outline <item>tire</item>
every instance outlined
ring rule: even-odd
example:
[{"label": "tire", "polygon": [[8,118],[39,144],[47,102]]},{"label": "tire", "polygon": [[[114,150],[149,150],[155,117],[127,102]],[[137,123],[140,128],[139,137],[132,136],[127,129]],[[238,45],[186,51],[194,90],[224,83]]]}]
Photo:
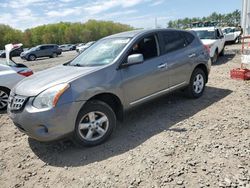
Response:
[{"label": "tire", "polygon": [[73,137],[73,142],[80,146],[93,146],[101,144],[109,138],[116,126],[116,117],[114,112],[110,106],[105,103],[101,101],[95,100],[91,101],[89,101],[80,111],[77,118]]},{"label": "tire", "polygon": [[10,90],[6,88],[0,87],[0,111],[3,111],[7,109],[9,94],[10,94]]},{"label": "tire", "polygon": [[57,53],[53,53],[52,56],[52,58],[56,58],[58,56]]},{"label": "tire", "polygon": [[212,64],[216,63],[218,59],[219,53],[218,55],[218,50],[216,48],[216,50],[213,57],[211,58],[212,62]]},{"label": "tire", "polygon": [[224,46],[220,54],[220,56],[224,56],[225,52],[225,46]]},{"label": "tire", "polygon": [[238,44],[240,40],[239,41],[239,37],[238,37],[234,40],[234,44]]},{"label": "tire", "polygon": [[35,61],[36,60],[36,56],[32,54],[28,56],[28,60],[31,61]]},{"label": "tire", "polygon": [[205,89],[206,81],[206,76],[203,70],[199,68],[196,68],[193,72],[191,77],[189,85],[186,89],[186,93],[189,98],[198,98],[202,96]]}]

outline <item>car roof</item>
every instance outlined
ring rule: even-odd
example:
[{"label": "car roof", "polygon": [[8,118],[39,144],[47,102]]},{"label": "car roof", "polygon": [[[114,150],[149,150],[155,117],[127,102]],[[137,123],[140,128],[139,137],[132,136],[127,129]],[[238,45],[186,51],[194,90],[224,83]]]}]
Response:
[{"label": "car roof", "polygon": [[188,32],[184,30],[170,29],[141,29],[139,30],[134,30],[120,33],[108,36],[109,37],[105,37],[105,39],[110,38],[133,38],[137,36],[146,34],[154,32],[167,31],[181,31]]},{"label": "car roof", "polygon": [[221,29],[235,29],[237,27],[224,27]]},{"label": "car roof", "polygon": [[191,30],[198,31],[211,30],[220,29],[217,27],[199,27],[197,28],[191,28]]},{"label": "car roof", "polygon": [[57,46],[57,44],[41,44],[43,45],[38,45],[38,47],[45,46]]}]

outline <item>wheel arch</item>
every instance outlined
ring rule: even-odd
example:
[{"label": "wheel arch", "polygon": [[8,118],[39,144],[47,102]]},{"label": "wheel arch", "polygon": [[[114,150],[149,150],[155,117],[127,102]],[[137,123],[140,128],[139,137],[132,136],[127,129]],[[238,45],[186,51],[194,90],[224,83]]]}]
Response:
[{"label": "wheel arch", "polygon": [[204,71],[204,72],[206,76],[206,84],[208,81],[208,70],[206,66],[207,65],[201,64],[197,65],[194,69],[194,70],[198,68],[199,68]]},{"label": "wheel arch", "polygon": [[0,89],[5,89],[9,91],[10,94],[11,89],[7,87],[3,86],[0,86]]},{"label": "wheel arch", "polygon": [[123,120],[123,115],[124,117],[123,110],[123,106],[121,101],[119,97],[116,95],[112,93],[100,93],[98,94],[97,94],[88,99],[87,102],[93,100],[99,100],[106,103],[107,104],[111,107],[116,115],[117,119],[121,121]]}]

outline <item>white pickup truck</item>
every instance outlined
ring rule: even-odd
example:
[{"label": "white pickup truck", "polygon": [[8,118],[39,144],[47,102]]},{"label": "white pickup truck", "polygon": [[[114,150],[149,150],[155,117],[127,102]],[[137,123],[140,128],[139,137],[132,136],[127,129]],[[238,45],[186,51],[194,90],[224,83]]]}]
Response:
[{"label": "white pickup truck", "polygon": [[216,63],[218,59],[219,55],[224,55],[225,39],[225,37],[221,29],[216,27],[203,27],[199,28],[192,28],[191,30],[195,31],[198,36],[207,49],[209,50],[212,63]]},{"label": "white pickup truck", "polygon": [[236,29],[238,28],[234,27],[226,27],[222,29],[223,33],[224,33],[226,42],[231,43],[239,43],[239,38],[241,33],[242,32]]}]

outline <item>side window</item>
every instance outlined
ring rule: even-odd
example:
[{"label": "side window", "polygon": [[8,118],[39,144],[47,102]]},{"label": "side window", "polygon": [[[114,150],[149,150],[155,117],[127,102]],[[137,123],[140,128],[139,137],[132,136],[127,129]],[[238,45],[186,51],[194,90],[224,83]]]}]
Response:
[{"label": "side window", "polygon": [[40,50],[45,50],[46,48],[46,46],[42,46],[41,45]]},{"label": "side window", "polygon": [[184,39],[183,35],[182,37],[179,32],[173,31],[167,31],[169,32],[165,32],[163,33],[164,47],[164,52],[167,53],[178,50],[178,49],[182,49],[182,48],[186,47],[185,37]]},{"label": "side window", "polygon": [[144,56],[144,60],[150,59],[158,56],[159,52],[158,46],[157,39],[155,35],[151,35],[151,36],[146,37],[140,40],[139,42],[134,45],[132,50],[130,51],[129,55],[136,54],[142,54]]},{"label": "side window", "polygon": [[188,45],[192,43],[195,38],[193,34],[186,32],[184,32],[182,33],[186,40],[187,44]]}]

